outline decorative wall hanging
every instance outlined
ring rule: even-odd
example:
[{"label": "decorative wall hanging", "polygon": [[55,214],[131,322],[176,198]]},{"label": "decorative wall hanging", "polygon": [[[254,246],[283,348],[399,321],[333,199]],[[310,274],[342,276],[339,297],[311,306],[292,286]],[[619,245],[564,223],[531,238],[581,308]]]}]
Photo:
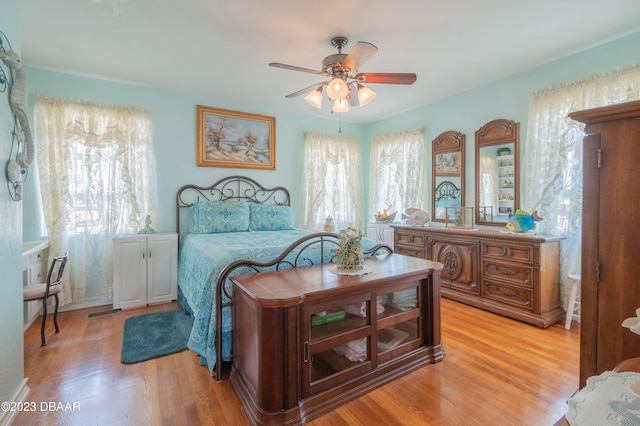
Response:
[{"label": "decorative wall hanging", "polygon": [[22,182],[26,180],[28,168],[32,163],[35,154],[33,135],[30,128],[27,112],[27,92],[26,73],[20,56],[12,50],[9,40],[4,33],[0,31],[0,58],[8,69],[8,73],[0,66],[0,92],[8,91],[8,99],[11,111],[14,117],[14,128],[12,134],[11,152],[6,167],[6,175],[8,182],[8,188],[10,196],[14,201],[20,201],[22,197]]},{"label": "decorative wall hanging", "polygon": [[275,170],[275,117],[240,112],[197,105],[197,166],[267,169]]}]

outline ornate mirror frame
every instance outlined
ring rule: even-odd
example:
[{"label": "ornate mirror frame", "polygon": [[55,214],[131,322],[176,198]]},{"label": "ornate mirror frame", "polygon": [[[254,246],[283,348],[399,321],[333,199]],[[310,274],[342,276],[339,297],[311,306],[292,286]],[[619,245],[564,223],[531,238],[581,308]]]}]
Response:
[{"label": "ornate mirror frame", "polygon": [[485,225],[504,226],[510,214],[514,214],[519,207],[519,123],[504,119],[496,119],[486,124],[475,132],[475,199],[476,223]]},{"label": "ornate mirror frame", "polygon": [[437,222],[445,222],[446,214],[446,207],[464,207],[465,200],[464,195],[465,169],[465,149],[466,139],[465,135],[456,131],[450,130],[442,133],[432,141],[432,221]]}]

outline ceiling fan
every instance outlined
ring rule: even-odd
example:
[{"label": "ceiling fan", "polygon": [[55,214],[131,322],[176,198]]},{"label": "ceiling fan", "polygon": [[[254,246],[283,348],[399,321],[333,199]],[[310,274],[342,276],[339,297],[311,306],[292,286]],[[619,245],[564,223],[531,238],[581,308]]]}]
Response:
[{"label": "ceiling fan", "polygon": [[304,99],[310,104],[319,109],[322,105],[322,90],[325,85],[328,98],[334,102],[331,112],[344,112],[349,111],[349,103],[353,106],[364,106],[376,97],[376,93],[369,88],[364,86],[363,83],[374,84],[401,84],[410,85],[416,81],[416,73],[359,73],[358,68],[379,50],[376,46],[368,42],[358,41],[348,55],[341,52],[348,42],[346,37],[341,36],[332,38],[331,44],[338,49],[338,53],[323,58],[321,70],[317,70],[279,63],[271,62],[269,66],[314,74],[329,77],[328,81],[320,82],[285,96],[291,98],[307,93]]}]

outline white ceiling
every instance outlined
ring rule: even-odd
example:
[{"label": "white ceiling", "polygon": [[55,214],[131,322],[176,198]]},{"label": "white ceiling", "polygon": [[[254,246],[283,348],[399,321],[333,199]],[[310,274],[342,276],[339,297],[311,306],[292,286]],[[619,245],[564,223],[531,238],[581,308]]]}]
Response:
[{"label": "white ceiling", "polygon": [[361,72],[415,72],[418,80],[412,85],[370,85],[379,95],[371,103],[344,114],[342,119],[357,122],[369,122],[428,103],[619,37],[640,30],[640,0],[381,0],[21,0],[23,9],[22,57],[27,65],[200,95],[210,98],[257,106],[254,112],[267,113],[269,108],[330,117],[329,102],[325,99],[322,111],[305,104],[302,96],[286,100],[285,95],[321,81],[322,76],[269,67],[268,62],[278,62],[319,70],[323,57],[338,52],[330,44],[331,37],[343,35],[349,38],[344,54],[359,40],[370,42],[379,48],[379,52],[359,68]]}]

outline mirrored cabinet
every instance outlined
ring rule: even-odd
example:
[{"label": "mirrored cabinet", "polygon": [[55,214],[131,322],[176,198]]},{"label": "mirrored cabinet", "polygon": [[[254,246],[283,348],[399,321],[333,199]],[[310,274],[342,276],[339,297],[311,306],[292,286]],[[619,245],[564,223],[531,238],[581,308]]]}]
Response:
[{"label": "mirrored cabinet", "polygon": [[519,123],[504,119],[496,119],[482,126],[475,134],[475,166],[476,200],[475,207],[476,223],[480,224],[501,226],[505,225],[510,215],[515,214],[519,206]]},{"label": "mirrored cabinet", "polygon": [[459,132],[450,130],[442,133],[432,141],[432,180],[433,188],[432,221],[437,222],[445,222],[448,207],[464,207],[464,186],[465,176],[464,172],[465,156],[465,135]]}]

